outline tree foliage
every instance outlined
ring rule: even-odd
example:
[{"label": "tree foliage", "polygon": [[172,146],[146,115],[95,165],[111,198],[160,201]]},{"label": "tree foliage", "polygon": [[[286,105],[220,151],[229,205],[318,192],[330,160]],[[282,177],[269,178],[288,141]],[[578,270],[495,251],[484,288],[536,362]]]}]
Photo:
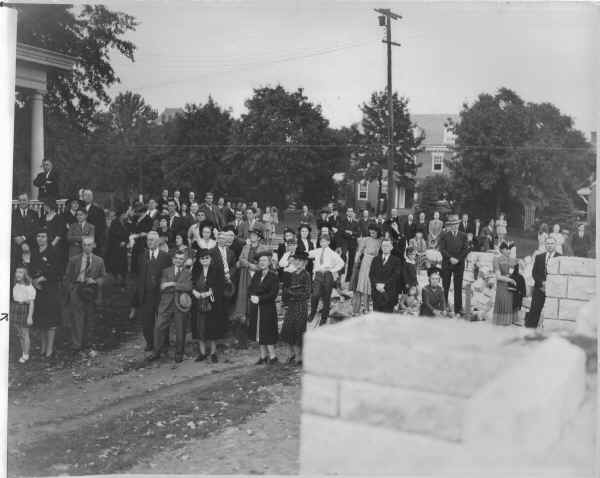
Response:
[{"label": "tree foliage", "polygon": [[454,181],[454,189],[459,204],[466,209],[475,209],[482,213],[492,215],[509,208],[517,202],[528,200],[546,206],[552,193],[558,188],[563,188],[571,198],[577,189],[589,176],[593,170],[594,164],[590,146],[581,132],[574,129],[572,118],[562,114],[554,105],[547,103],[525,103],[515,92],[502,87],[495,95],[483,94],[471,105],[464,104],[457,124],[453,125],[456,136],[455,157],[447,163]]},{"label": "tree foliage", "polygon": [[452,193],[453,183],[449,176],[440,174],[436,174],[425,178],[418,184],[417,189],[419,196],[418,210],[425,212],[427,217],[432,217],[434,211],[440,210],[440,205],[439,201],[453,201]]}]

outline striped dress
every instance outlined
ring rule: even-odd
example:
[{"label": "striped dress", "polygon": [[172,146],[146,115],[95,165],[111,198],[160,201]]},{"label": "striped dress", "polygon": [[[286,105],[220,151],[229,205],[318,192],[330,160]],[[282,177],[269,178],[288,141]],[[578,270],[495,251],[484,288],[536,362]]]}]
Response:
[{"label": "striped dress", "polygon": [[[509,284],[502,281],[497,281],[493,315],[492,322],[496,325],[510,325],[514,322],[518,322],[518,311],[513,308],[513,294],[509,289]],[[500,271],[501,276],[508,277],[510,274],[510,268],[516,264],[516,261],[512,258],[507,257],[502,254],[494,258],[494,271]]]}]

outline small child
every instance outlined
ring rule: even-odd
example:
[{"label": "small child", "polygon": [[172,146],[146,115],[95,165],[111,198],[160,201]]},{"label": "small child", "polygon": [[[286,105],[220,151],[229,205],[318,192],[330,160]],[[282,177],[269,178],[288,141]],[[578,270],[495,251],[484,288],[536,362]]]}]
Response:
[{"label": "small child", "polygon": [[486,320],[491,321],[495,297],[495,290],[493,276],[485,265],[480,267],[478,277],[471,285],[472,292],[471,301],[471,321],[482,321]]},{"label": "small child", "polygon": [[15,283],[12,293],[12,298],[10,306],[10,321],[16,325],[22,352],[22,356],[19,359],[19,363],[24,364],[29,360],[30,342],[29,328],[33,325],[34,302],[36,297],[36,291],[31,282],[26,269],[23,267],[18,267],[15,272]]},{"label": "small child", "polygon": [[405,259],[404,263],[402,267],[403,269],[402,273],[404,285],[403,293],[408,293],[412,286],[418,286],[418,280],[416,264],[416,254],[415,249],[409,246],[406,250]]},{"label": "small child", "polygon": [[416,286],[411,286],[408,291],[408,294],[403,295],[399,303],[399,312],[407,315],[418,316],[419,314],[419,308],[420,306],[418,296],[418,291]]},{"label": "small child", "polygon": [[426,268],[426,259],[427,243],[423,237],[422,231],[417,231],[415,237],[409,241],[409,247],[413,248],[416,254],[416,261],[417,271],[422,270]]},{"label": "small child", "polygon": [[428,269],[428,276],[429,284],[422,289],[422,301],[420,311],[420,315],[434,317],[447,316],[447,305],[445,300],[444,291],[441,285],[441,275],[440,270],[436,267],[432,267]]}]

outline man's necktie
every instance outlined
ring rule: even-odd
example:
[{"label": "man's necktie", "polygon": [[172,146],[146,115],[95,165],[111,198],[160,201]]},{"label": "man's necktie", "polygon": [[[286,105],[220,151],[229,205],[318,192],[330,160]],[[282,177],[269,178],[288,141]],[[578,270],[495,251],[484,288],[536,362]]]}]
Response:
[{"label": "man's necktie", "polygon": [[90,255],[86,255],[86,263],[84,271],[84,278],[88,276],[89,271],[91,264],[91,259]]},{"label": "man's necktie", "polygon": [[175,267],[175,279],[176,281],[179,277],[180,272],[180,268],[179,267]]}]

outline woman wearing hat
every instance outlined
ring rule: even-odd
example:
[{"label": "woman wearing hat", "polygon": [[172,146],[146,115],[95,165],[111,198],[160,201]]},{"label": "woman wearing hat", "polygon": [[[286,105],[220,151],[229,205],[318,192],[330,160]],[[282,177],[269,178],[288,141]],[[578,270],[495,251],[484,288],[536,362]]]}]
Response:
[{"label": "woman wearing hat", "polygon": [[247,292],[249,299],[249,337],[260,345],[260,357],[256,365],[267,363],[273,364],[278,362],[275,352],[275,345],[277,341],[278,329],[276,306],[275,302],[279,291],[279,282],[277,274],[270,270],[272,255],[271,251],[263,251],[257,254],[258,269],[251,279]]},{"label": "woman wearing hat", "polygon": [[61,275],[60,266],[55,250],[49,243],[47,230],[41,227],[36,233],[36,246],[32,249],[31,268],[32,283],[36,289],[35,305],[33,318],[35,327],[41,329],[41,354],[47,358],[53,356],[55,332],[60,320],[61,313],[59,289],[60,275]]},{"label": "woman wearing hat", "polygon": [[216,341],[224,338],[226,327],[226,320],[224,308],[224,292],[225,281],[223,269],[213,264],[213,252],[207,249],[200,249],[197,253],[196,260],[192,272],[193,289],[192,293],[196,300],[192,321],[192,338],[198,342],[199,352],[196,361],[201,361],[208,357],[206,350],[206,342],[210,342],[210,358],[214,364],[218,361],[216,345]]},{"label": "woman wearing hat", "polygon": [[358,315],[362,309],[364,312],[369,310],[370,299],[372,291],[369,275],[372,261],[379,253],[381,246],[381,241],[379,238],[379,227],[372,222],[368,227],[369,236],[360,240],[358,249],[356,255],[355,263],[360,264],[356,285],[352,299],[353,315]]},{"label": "woman wearing hat", "polygon": [[288,363],[299,365],[302,363],[302,344],[308,317],[308,302],[311,292],[311,277],[305,269],[309,258],[307,252],[297,252],[291,258],[291,266],[294,270],[289,272],[289,281],[285,286],[284,294],[286,297],[286,302],[287,308],[281,331],[281,339],[288,344],[290,353]]},{"label": "woman wearing hat", "polygon": [[[311,233],[311,227],[307,224],[301,224],[298,230],[297,247],[297,251],[309,253],[309,251],[316,249],[310,237]],[[310,275],[313,271],[312,263],[307,264],[307,270]]]},{"label": "woman wearing hat", "polygon": [[[248,288],[252,276],[258,269],[257,258],[258,254],[264,251],[268,251],[268,249],[260,243],[263,236],[261,228],[254,228],[249,233],[249,243],[244,245],[237,263],[237,267],[239,272],[239,277],[237,287],[238,292],[234,311],[232,316],[234,320],[238,320],[243,324],[247,322],[248,304]],[[246,346],[246,338],[242,332],[238,338],[242,347]]]}]

